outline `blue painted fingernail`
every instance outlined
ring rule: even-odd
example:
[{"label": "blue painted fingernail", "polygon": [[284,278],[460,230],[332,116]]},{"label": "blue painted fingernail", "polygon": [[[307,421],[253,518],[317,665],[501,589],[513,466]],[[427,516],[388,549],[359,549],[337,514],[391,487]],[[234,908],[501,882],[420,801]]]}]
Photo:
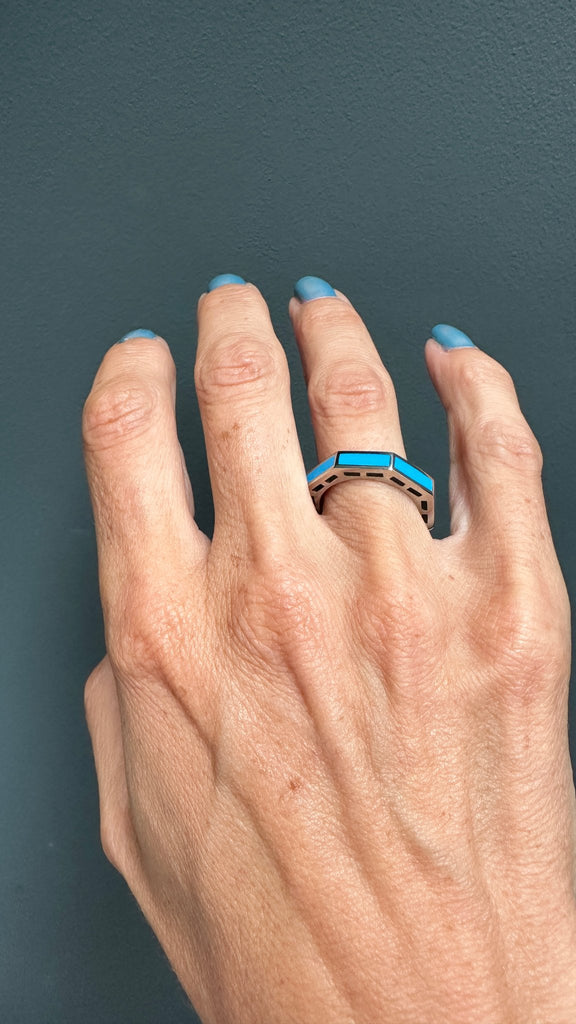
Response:
[{"label": "blue painted fingernail", "polygon": [[157,337],[156,333],[152,331],[145,329],[137,329],[123,336],[120,340],[120,342],[133,338],[140,337],[149,338],[151,339]]},{"label": "blue painted fingernail", "polygon": [[464,347],[477,347],[467,335],[459,329],[447,324],[439,324],[432,328],[431,336],[442,345],[446,350]]},{"label": "blue painted fingernail", "polygon": [[336,296],[336,292],[330,284],[321,278],[313,276],[304,276],[298,280],[294,286],[294,296],[302,302],[304,302],[321,297]]},{"label": "blue painted fingernail", "polygon": [[233,283],[244,284],[248,283],[241,277],[234,274],[222,274],[214,277],[207,286],[207,291],[209,292],[223,285]]}]

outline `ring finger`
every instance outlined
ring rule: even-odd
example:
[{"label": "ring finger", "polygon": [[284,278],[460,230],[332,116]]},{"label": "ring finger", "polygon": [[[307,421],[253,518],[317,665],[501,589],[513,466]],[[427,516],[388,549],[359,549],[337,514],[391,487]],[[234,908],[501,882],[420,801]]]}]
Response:
[{"label": "ring finger", "polygon": [[[303,277],[295,285],[295,297],[290,300],[289,311],[303,366],[319,463],[338,450],[357,450],[393,452],[406,459],[394,384],[363,321],[347,298],[318,277]],[[360,480],[346,480],[347,487],[335,486],[325,492],[323,510],[336,530],[350,539],[352,522],[355,536],[361,525],[361,544],[377,528],[379,534],[416,529],[422,535],[426,532],[419,512],[412,501],[394,488],[365,478]]]}]

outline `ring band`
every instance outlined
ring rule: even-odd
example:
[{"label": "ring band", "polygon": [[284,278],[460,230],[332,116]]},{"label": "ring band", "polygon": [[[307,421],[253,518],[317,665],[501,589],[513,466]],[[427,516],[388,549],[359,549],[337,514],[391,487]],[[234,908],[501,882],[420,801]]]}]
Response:
[{"label": "ring band", "polygon": [[332,486],[353,478],[376,479],[402,490],[417,507],[429,531],[434,526],[434,479],[420,469],[393,452],[355,451],[338,451],[312,469],[307,475],[309,489],[317,511],[321,514],[324,494]]}]

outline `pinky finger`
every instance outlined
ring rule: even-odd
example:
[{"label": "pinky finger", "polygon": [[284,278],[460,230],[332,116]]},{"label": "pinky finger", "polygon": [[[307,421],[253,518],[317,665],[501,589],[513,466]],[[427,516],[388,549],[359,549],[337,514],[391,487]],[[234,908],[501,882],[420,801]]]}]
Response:
[{"label": "pinky finger", "polygon": [[425,353],[428,370],[447,414],[450,445],[451,534],[472,533],[478,550],[502,555],[509,566],[519,568],[542,556],[542,541],[552,544],[542,483],[543,456],[539,443],[521,410],[512,377],[502,364],[477,347],[460,331],[447,325],[438,325],[432,332],[435,337],[426,342]]}]

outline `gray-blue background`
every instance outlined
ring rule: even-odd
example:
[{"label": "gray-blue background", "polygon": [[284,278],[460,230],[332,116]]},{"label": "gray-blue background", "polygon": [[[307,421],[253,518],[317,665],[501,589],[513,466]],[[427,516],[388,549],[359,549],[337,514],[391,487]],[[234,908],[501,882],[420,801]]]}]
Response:
[{"label": "gray-blue background", "polygon": [[437,478],[437,537],[447,534],[447,435],[444,413],[426,371],[422,350],[431,326],[440,320],[459,326],[513,372],[522,407],[543,448],[545,487],[553,535],[572,599],[576,583],[572,522],[574,421],[576,12],[569,0],[450,0],[413,4],[403,0],[305,3],[286,0],[241,0],[237,3],[123,0],[84,4],[71,0],[5,0],[0,9],[0,157],[2,457],[2,712],[0,720],[0,1019],[7,1024],[174,1024],[193,1020],[186,997],[128,888],[100,851],[96,777],[83,710],[83,682],[103,651],[93,526],[80,450],[80,409],[105,348],[134,327],[151,327],[169,340],[179,371],[178,416],[202,529],[211,535],[213,516],[203,438],[193,385],[197,297],[217,272],[236,272],[261,286],[292,369],[294,403],[306,465],[314,465],[315,452],[300,367],[286,309],[295,279],[317,273],[348,294],[362,314],[396,382],[407,455]]}]

